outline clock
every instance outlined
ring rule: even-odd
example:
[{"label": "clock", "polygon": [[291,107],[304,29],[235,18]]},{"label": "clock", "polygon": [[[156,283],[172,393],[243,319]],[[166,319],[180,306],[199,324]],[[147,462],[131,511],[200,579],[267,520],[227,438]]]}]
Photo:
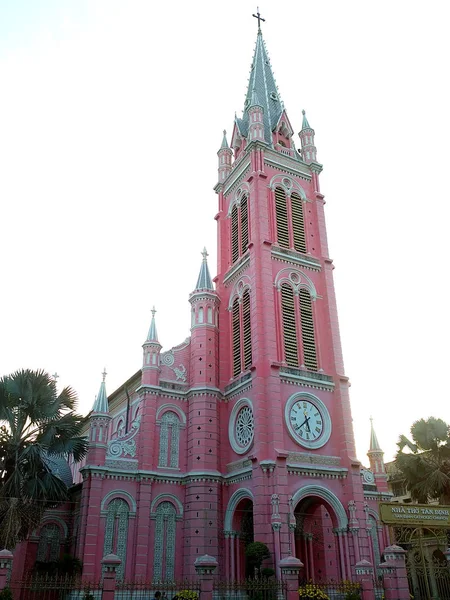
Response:
[{"label": "clock", "polygon": [[364,483],[370,484],[374,484],[375,482],[375,477],[372,471],[365,469],[362,472]]},{"label": "clock", "polygon": [[310,449],[316,449],[322,447],[329,440],[331,433],[331,421],[329,413],[324,403],[318,398],[312,394],[306,392],[292,395],[286,403],[285,412],[285,419],[288,430],[292,438],[299,444]]}]

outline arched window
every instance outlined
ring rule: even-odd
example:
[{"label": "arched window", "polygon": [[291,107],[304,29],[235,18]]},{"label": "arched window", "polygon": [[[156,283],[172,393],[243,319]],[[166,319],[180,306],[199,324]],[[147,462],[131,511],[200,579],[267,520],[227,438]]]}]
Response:
[{"label": "arched window", "polygon": [[280,288],[281,294],[281,311],[283,331],[283,337],[284,359],[289,366],[299,367],[299,357],[301,356],[302,363],[306,369],[313,371],[317,371],[318,367],[313,312],[311,295],[309,291],[303,287],[298,290],[298,295],[294,294],[292,286],[288,283],[283,283]]},{"label": "arched window", "polygon": [[175,553],[176,531],[176,510],[173,504],[167,501],[163,501],[158,506],[156,512],[155,540],[154,549],[154,571],[153,576],[155,581],[169,580],[173,582],[175,569]]},{"label": "arched window", "polygon": [[40,531],[38,548],[36,560],[40,562],[55,562],[60,558],[61,536],[61,532],[60,527],[56,524],[49,524],[42,527]]},{"label": "arched window", "polygon": [[284,189],[280,187],[275,187],[275,205],[276,223],[277,243],[282,248],[291,248],[302,253],[307,253],[305,227],[303,209],[303,202],[299,194],[295,192],[288,198]]},{"label": "arched window", "polygon": [[172,411],[166,411],[161,419],[160,437],[159,456],[158,467],[165,467],[178,468],[179,462],[180,419],[176,413]]},{"label": "arched window", "polygon": [[116,577],[123,580],[126,562],[127,540],[128,533],[129,511],[129,507],[127,502],[120,498],[115,498],[108,504],[106,520],[103,556],[113,553],[119,557],[122,561],[116,572]]},{"label": "arched window", "polygon": [[241,302],[239,302],[239,298],[235,298],[232,307],[232,346],[233,376],[238,376],[241,372],[250,368],[252,364],[252,349],[251,326],[251,311],[250,294],[248,288],[243,292]]},{"label": "arched window", "polygon": [[204,319],[204,311],[203,307],[200,307],[198,311],[198,323],[203,323]]},{"label": "arched window", "polygon": [[236,203],[231,210],[231,258],[233,264],[246,252],[249,242],[249,223],[248,200],[247,195],[244,195],[241,199],[239,207]]},{"label": "arched window", "polygon": [[208,307],[207,312],[207,322],[210,324],[214,323],[213,322],[213,317],[212,308],[210,307]]}]

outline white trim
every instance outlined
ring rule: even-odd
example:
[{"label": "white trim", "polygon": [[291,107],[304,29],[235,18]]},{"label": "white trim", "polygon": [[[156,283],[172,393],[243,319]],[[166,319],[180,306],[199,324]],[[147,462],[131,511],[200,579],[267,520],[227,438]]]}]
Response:
[{"label": "white trim", "polygon": [[160,420],[163,415],[163,413],[168,411],[175,412],[180,419],[183,425],[186,425],[186,415],[182,409],[175,405],[170,403],[162,404],[158,409],[156,413],[156,421]]},{"label": "white trim", "polygon": [[227,214],[227,218],[231,217],[231,212],[235,204],[239,207],[244,196],[246,196],[249,203],[250,195],[250,187],[248,183],[242,183],[233,195],[231,202],[230,202]]},{"label": "white trim", "polygon": [[178,510],[177,516],[183,516],[183,508],[182,504],[178,498],[174,495],[167,493],[161,493],[153,499],[150,509],[151,513],[155,513],[159,504],[164,501],[168,501],[175,505]]},{"label": "white trim", "polygon": [[288,283],[293,289],[295,294],[298,294],[301,288],[304,288],[308,290],[313,301],[317,299],[317,292],[313,282],[304,272],[297,268],[287,267],[277,273],[274,284],[279,292],[283,283]]},{"label": "white trim", "polygon": [[[308,392],[300,392],[294,394],[287,400],[284,413],[285,415],[285,422],[291,437],[298,444],[309,449],[316,449],[325,445],[328,441],[330,437],[332,429],[331,418],[328,410],[324,403],[316,396]],[[294,404],[303,399],[304,399],[310,402],[316,406],[322,416],[323,428],[322,432],[318,439],[310,441],[304,440],[298,436],[292,426],[290,418],[290,412]]]},{"label": "white trim", "polygon": [[101,511],[106,511],[110,502],[114,499],[118,498],[127,501],[130,510],[130,514],[136,513],[136,502],[132,495],[123,490],[117,489],[111,491],[105,495],[101,503]]},{"label": "white trim", "polygon": [[251,295],[251,278],[247,275],[243,275],[235,284],[232,289],[229,299],[228,310],[231,311],[235,300],[238,298],[240,303],[241,302],[244,294],[247,289]]},{"label": "white trim", "polygon": [[253,493],[249,489],[245,488],[240,488],[232,494],[228,502],[224,522],[224,531],[232,531],[232,523],[235,510],[238,504],[244,499],[250,499],[253,503],[254,499]]},{"label": "white trim", "polygon": [[269,188],[274,191],[276,187],[282,188],[285,192],[288,197],[294,192],[298,193],[303,201],[307,201],[306,193],[297,181],[289,176],[285,174],[281,174],[273,176],[269,184]]},{"label": "white trim", "polygon": [[54,523],[59,525],[62,530],[63,535],[65,540],[67,539],[68,533],[68,527],[64,520],[58,517],[49,515],[43,517],[42,521],[39,526],[39,529],[35,529],[33,533],[36,536],[40,536],[41,531],[44,526]]},{"label": "white trim", "polygon": [[249,444],[245,447],[240,446],[237,442],[235,435],[235,428],[237,415],[244,406],[248,406],[251,410],[254,416],[253,406],[252,401],[247,398],[242,398],[236,402],[230,414],[228,431],[229,441],[232,448],[236,454],[242,455],[248,452],[252,446],[254,441],[254,434]]},{"label": "white trim", "polygon": [[328,489],[322,486],[316,485],[308,485],[300,488],[293,496],[293,502],[294,510],[301,501],[309,497],[318,497],[328,504],[332,509],[338,521],[339,528],[346,529],[348,525],[348,519],[344,507],[336,495]]}]

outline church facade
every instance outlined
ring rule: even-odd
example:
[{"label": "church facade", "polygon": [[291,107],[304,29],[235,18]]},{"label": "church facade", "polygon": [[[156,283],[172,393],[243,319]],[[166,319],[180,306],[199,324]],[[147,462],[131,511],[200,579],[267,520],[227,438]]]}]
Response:
[{"label": "church facade", "polygon": [[155,311],[143,348],[142,367],[108,398],[104,380],[90,416],[90,450],[83,465],[73,465],[72,504],[48,513],[42,525],[21,548],[22,558],[13,566],[17,570],[67,551],[83,560],[83,576],[94,579],[101,577],[101,557],[112,552],[123,560],[118,575],[119,579],[178,580],[195,575],[194,560],[205,553],[218,559],[220,577],[236,581],[249,575],[244,551],[250,541],[266,543],[272,556],[265,564],[279,576],[279,560],[292,555],[303,561],[303,577],[317,582],[353,578],[355,564],[364,559],[377,566],[388,538],[378,516],[377,501],[389,499],[382,453],[372,428],[368,470],[356,458],[349,397],[349,382],[344,370],[333,278],[333,264],[329,257],[324,212],[324,199],[319,182],[322,167],[316,158],[315,133],[303,112],[299,149],[295,148],[293,128],[279,95],[262,34],[258,31],[243,115],[235,119],[230,144],[225,134],[218,153],[217,274],[212,281],[205,249],[197,283],[190,296],[191,337],[164,352],[157,335]]}]

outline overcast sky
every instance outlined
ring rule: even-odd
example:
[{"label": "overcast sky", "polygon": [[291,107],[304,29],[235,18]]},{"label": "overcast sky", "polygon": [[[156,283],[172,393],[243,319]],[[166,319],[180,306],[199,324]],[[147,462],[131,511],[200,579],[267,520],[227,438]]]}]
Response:
[{"label": "overcast sky", "polygon": [[[256,35],[255,4],[247,0],[220,2],[80,0],[0,0],[0,375],[26,366],[60,373],[59,385],[71,385],[79,392],[81,410],[87,413],[97,393],[104,365],[108,371],[107,388],[110,393],[141,367],[141,351],[155,303],[159,336],[165,351],[189,336],[190,316],[188,296],[195,285],[204,244],[208,248],[211,271],[215,275],[217,198],[212,189],[217,180],[217,154],[224,127],[231,134],[235,110],[241,115]],[[321,178],[335,278],[346,372],[352,381],[351,398],[359,459],[366,461],[371,414],[387,460],[392,458],[399,433],[408,433],[413,420],[432,415],[450,421],[448,347],[450,329],[448,280],[449,198],[448,172],[450,124],[448,72],[448,6],[446,2],[319,0],[313,2],[273,0],[261,6],[264,35],[280,93],[295,131],[299,131],[303,107],[315,132],[319,160],[325,166]]]}]

